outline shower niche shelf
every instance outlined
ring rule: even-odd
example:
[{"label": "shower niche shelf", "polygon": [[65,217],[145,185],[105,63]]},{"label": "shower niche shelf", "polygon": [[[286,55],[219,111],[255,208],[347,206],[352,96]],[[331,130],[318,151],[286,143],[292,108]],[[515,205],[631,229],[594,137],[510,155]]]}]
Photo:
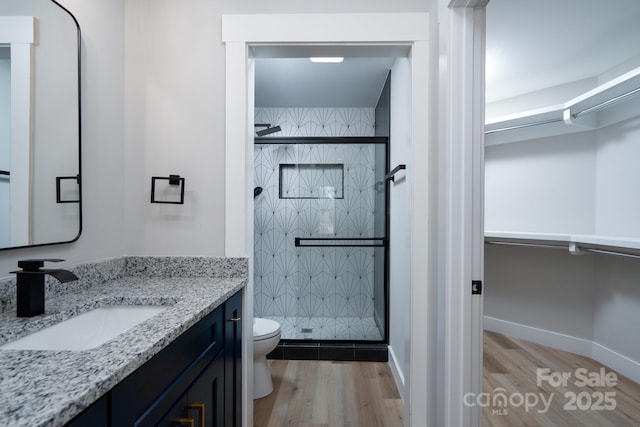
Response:
[{"label": "shower niche shelf", "polygon": [[344,164],[279,164],[279,199],[344,199]]}]

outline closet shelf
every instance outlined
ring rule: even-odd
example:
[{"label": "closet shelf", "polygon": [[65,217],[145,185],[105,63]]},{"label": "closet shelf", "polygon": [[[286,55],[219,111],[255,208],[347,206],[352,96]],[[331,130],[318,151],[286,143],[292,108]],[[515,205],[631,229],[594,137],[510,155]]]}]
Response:
[{"label": "closet shelf", "polygon": [[635,258],[640,258],[640,239],[636,238],[628,238],[615,236],[570,234],[514,232],[504,231],[485,231],[484,238],[485,243],[490,244],[513,245],[565,249],[575,255],[581,255],[587,253],[602,253],[606,254],[627,256]]},{"label": "closet shelf", "polygon": [[578,119],[583,115],[601,110],[610,107],[631,97],[640,92],[640,66],[630,71],[595,88],[569,101],[565,104],[565,108],[570,111],[570,117],[567,119]]},{"label": "closet shelf", "polygon": [[489,146],[537,138],[573,133],[605,126],[622,121],[640,114],[640,102],[626,103],[624,108],[618,109],[616,113],[602,119],[597,113],[606,110],[611,110],[625,101],[637,99],[636,95],[640,94],[640,66],[564,103],[487,120],[485,124],[485,145]]}]

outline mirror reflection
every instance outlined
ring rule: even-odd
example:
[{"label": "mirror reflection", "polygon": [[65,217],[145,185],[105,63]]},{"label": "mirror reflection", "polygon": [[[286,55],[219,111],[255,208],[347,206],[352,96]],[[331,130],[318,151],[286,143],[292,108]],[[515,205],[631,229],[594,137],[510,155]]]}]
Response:
[{"label": "mirror reflection", "polygon": [[81,228],[80,174],[79,32],[76,19],[54,0],[0,0],[0,249],[50,244],[74,241],[78,238]]}]

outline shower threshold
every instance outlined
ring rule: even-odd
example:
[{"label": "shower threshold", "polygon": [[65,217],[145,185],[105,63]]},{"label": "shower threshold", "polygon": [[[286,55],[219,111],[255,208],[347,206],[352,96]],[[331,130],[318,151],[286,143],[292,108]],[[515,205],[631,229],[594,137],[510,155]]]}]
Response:
[{"label": "shower threshold", "polygon": [[294,360],[313,360],[336,361],[357,361],[388,362],[388,346],[384,343],[336,343],[328,341],[321,341],[315,342],[295,340],[281,340],[277,347],[266,358],[271,359]]},{"label": "shower threshold", "polygon": [[388,348],[373,317],[351,318],[331,318],[315,317],[311,318],[299,317],[287,317],[269,316],[269,318],[278,322],[281,326],[282,339],[274,351],[267,356],[271,359],[300,360],[369,361],[388,362]]}]

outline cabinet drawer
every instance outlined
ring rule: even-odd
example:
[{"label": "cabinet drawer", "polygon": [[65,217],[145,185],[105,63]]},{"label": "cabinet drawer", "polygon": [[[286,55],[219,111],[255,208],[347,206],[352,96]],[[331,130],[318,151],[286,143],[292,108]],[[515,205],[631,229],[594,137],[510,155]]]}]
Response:
[{"label": "cabinet drawer", "polygon": [[161,420],[157,423],[152,416],[146,417],[141,425],[152,425],[162,427],[176,427],[180,425],[191,425],[199,427],[224,427],[225,398],[224,393],[224,353],[221,352],[207,367],[202,373]]},{"label": "cabinet drawer", "polygon": [[[112,425],[117,426],[141,425],[136,422],[148,410],[163,411],[156,403],[150,408],[154,402],[160,397],[159,403],[174,401],[180,396],[201,370],[223,348],[224,342],[223,320],[224,308],[220,306],[201,321],[192,327],[159,353],[115,387],[111,393]],[[203,364],[202,368],[197,369],[197,364]]]}]

